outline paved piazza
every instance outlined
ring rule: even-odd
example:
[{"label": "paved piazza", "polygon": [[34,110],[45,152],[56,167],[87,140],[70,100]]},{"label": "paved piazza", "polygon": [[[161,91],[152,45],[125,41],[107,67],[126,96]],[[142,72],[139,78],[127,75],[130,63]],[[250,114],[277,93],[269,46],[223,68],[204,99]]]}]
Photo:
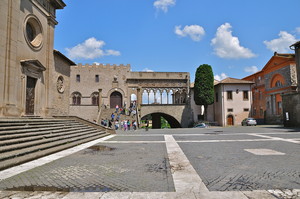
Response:
[{"label": "paved piazza", "polygon": [[272,126],[262,126],[260,127],[243,127],[192,129],[175,129],[153,130],[146,131],[142,130],[126,132],[118,131],[117,134],[88,143],[0,172],[0,198],[12,198],[16,199],[25,198],[102,198],[193,198],[197,199],[216,198],[258,199],[281,198],[300,198],[300,131]]}]

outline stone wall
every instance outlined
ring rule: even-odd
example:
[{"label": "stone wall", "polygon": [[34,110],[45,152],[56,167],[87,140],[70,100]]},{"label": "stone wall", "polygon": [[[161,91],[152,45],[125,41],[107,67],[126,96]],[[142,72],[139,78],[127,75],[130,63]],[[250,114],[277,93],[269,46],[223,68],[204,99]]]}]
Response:
[{"label": "stone wall", "polygon": [[54,58],[55,64],[52,73],[51,79],[52,83],[51,83],[53,86],[49,88],[51,89],[50,94],[52,106],[53,109],[51,115],[60,116],[64,116],[69,115],[69,107],[70,85],[70,63],[63,57],[56,53],[54,53]]},{"label": "stone wall", "polygon": [[292,93],[290,94],[286,94],[282,96],[283,100],[283,118],[284,126],[289,127],[300,127],[300,93]]},{"label": "stone wall", "polygon": [[[272,72],[265,74],[265,90],[268,94],[268,92],[272,92],[272,95],[281,94],[283,93],[282,89],[292,86],[296,86],[297,84],[295,65],[288,65],[284,67]],[[271,95],[266,94],[266,104],[270,104],[268,105],[270,106],[266,108],[265,115],[265,122],[268,124],[282,124],[283,122],[283,116],[284,115],[275,113],[276,107],[275,109],[276,104],[274,104],[274,98],[273,101]],[[278,87],[279,86],[271,88],[272,79],[276,74],[280,74],[284,79],[285,80],[284,84]],[[272,106],[273,106],[273,108],[269,107]]]},{"label": "stone wall", "polygon": [[[54,1],[56,0],[44,1],[43,5],[36,1],[25,0],[21,1],[1,0],[0,3],[0,80],[0,117],[18,117],[26,114],[26,86],[28,77],[34,78],[36,82],[34,92],[34,110],[31,114],[42,116],[50,116],[53,109],[52,105],[51,88],[56,86],[56,81],[53,86],[51,78],[56,75],[52,73],[54,65],[53,47],[54,45],[54,29],[57,22],[55,19],[55,9],[61,9],[66,5],[61,1]],[[28,27],[33,30],[27,32]],[[49,10],[43,8],[44,4]],[[50,9],[53,14],[50,14]]]}]

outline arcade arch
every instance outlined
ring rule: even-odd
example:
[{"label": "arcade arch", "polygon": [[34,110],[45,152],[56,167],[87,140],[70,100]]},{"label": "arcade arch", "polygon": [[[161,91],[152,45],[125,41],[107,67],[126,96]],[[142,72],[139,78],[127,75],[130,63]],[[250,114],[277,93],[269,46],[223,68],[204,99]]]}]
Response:
[{"label": "arcade arch", "polygon": [[168,114],[159,112],[156,112],[143,116],[142,119],[143,120],[149,119],[152,120],[152,128],[155,129],[160,129],[162,124],[161,123],[161,117],[162,117],[168,122],[172,129],[173,128],[181,128],[181,124],[172,116]]}]

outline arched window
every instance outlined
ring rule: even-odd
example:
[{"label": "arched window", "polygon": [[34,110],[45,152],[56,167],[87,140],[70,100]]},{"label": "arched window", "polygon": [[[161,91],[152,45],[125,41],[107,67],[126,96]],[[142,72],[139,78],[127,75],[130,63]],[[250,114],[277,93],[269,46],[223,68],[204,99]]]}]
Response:
[{"label": "arched window", "polygon": [[99,92],[96,92],[92,93],[91,97],[92,103],[92,105],[97,106],[99,106]]},{"label": "arched window", "polygon": [[277,80],[275,84],[275,87],[279,87],[282,86],[282,82],[279,80]]},{"label": "arched window", "polygon": [[284,85],[285,84],[285,80],[283,76],[280,74],[276,74],[272,77],[271,84],[271,88],[280,87]]},{"label": "arched window", "polygon": [[81,97],[82,97],[81,93],[77,92],[74,92],[72,95],[72,104],[75,105],[80,105],[81,103]]}]

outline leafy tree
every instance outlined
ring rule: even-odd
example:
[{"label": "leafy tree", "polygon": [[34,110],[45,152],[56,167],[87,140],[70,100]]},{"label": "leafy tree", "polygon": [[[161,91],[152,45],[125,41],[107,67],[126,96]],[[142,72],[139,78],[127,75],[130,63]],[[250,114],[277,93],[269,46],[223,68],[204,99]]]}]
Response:
[{"label": "leafy tree", "polygon": [[196,71],[195,77],[194,88],[194,100],[197,105],[203,105],[204,107],[205,113],[204,115],[206,121],[207,119],[207,109],[208,105],[210,105],[214,103],[214,78],[211,66],[207,64],[203,64],[198,67]]}]

